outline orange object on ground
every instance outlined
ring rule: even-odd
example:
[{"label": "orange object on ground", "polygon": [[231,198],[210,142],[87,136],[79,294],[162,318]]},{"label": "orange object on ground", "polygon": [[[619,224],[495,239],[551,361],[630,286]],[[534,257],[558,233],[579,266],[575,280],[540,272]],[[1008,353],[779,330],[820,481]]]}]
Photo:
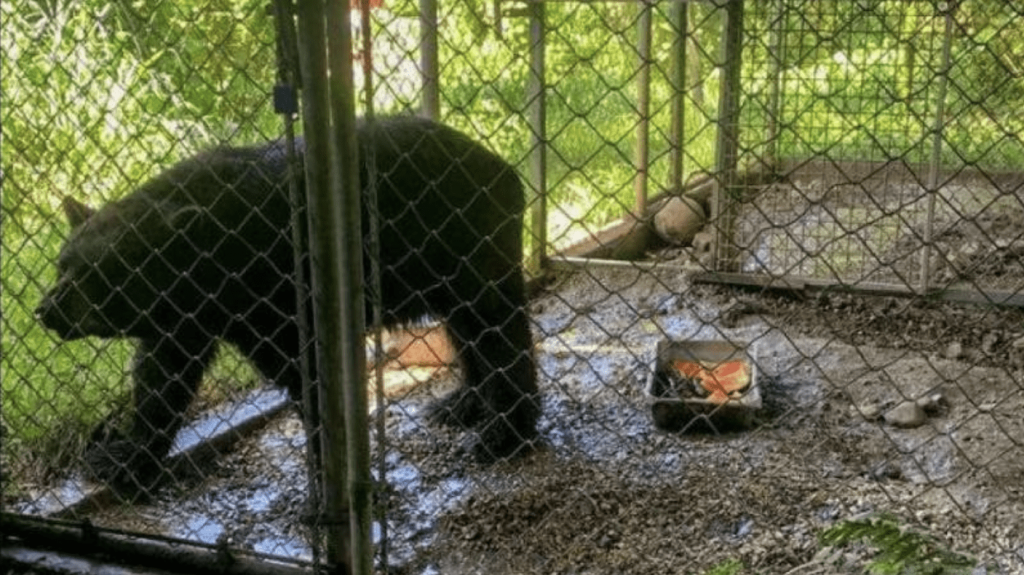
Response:
[{"label": "orange object on ground", "polygon": [[444,329],[438,325],[424,328],[411,328],[395,333],[390,333],[384,346],[387,357],[395,362],[400,369],[413,366],[444,366],[456,363],[456,354]]},{"label": "orange object on ground", "polygon": [[702,387],[710,393],[705,399],[717,404],[726,403],[730,398],[730,394],[742,391],[750,385],[750,369],[746,362],[742,360],[727,361],[710,370],[699,363],[695,362],[675,360],[672,365],[684,376],[693,379],[698,379]]}]

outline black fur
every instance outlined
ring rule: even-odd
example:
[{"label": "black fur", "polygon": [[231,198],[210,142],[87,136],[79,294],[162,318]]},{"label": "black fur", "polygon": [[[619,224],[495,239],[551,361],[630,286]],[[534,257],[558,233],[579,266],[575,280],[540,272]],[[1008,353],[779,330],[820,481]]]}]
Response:
[{"label": "black fur", "polygon": [[[95,474],[110,483],[138,482],[155,476],[221,340],[236,345],[269,380],[287,388],[294,400],[301,398],[293,252],[283,144],[275,143],[259,147],[214,149],[177,164],[130,195],[95,212],[72,200],[64,205],[73,230],[60,255],[58,281],[36,310],[41,322],[67,340],[90,336],[135,338],[139,341],[134,364],[135,409],[132,427],[125,437],[113,432],[87,457]],[[381,271],[386,324],[395,327],[430,315],[444,321],[459,355],[466,385],[432,410],[434,421],[475,428],[474,456],[485,461],[512,456],[531,444],[538,415],[537,386],[521,265],[524,194],[519,178],[507,163],[458,132],[423,119],[404,117],[376,121],[372,139],[366,126],[358,132],[364,159],[371,140],[376,161]],[[369,177],[363,162],[360,181]]]}]

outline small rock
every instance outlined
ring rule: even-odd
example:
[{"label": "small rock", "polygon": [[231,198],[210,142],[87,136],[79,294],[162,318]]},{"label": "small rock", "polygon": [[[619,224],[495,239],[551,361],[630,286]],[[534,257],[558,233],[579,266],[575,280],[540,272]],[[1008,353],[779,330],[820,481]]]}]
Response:
[{"label": "small rock", "polygon": [[1014,349],[1019,350],[1024,350],[1024,335],[1014,340],[1011,345]]},{"label": "small rock", "polygon": [[896,427],[909,428],[919,427],[926,421],[927,416],[923,408],[915,402],[911,401],[907,401],[901,403],[892,409],[885,413],[884,418],[887,423]]},{"label": "small rock", "polygon": [[692,258],[698,265],[704,269],[709,269],[714,265],[716,236],[713,232],[705,231],[701,231],[693,238],[692,245]]},{"label": "small rock", "polygon": [[963,354],[963,349],[962,345],[958,342],[951,342],[947,348],[945,353],[945,357],[949,359],[955,359],[960,358]]},{"label": "small rock", "polygon": [[982,343],[982,351],[987,355],[993,355],[996,345],[999,343],[1000,337],[997,332],[987,332],[983,338]]},{"label": "small rock", "polygon": [[901,469],[896,465],[888,461],[881,461],[870,468],[869,473],[870,477],[877,481],[888,480],[899,480],[903,478]]},{"label": "small rock", "polygon": [[977,256],[981,248],[980,244],[978,242],[970,241],[962,244],[959,250],[962,255],[969,257]]},{"label": "small rock", "polygon": [[735,527],[734,537],[739,538],[743,538],[750,534],[753,530],[754,525],[754,521],[749,518],[743,518]]},{"label": "small rock", "polygon": [[619,538],[618,533],[612,530],[602,535],[598,542],[598,546],[602,549],[609,549],[617,542]]},{"label": "small rock", "polygon": [[932,414],[939,411],[945,401],[944,396],[940,393],[933,393],[921,397],[916,400],[917,405],[921,407],[927,414]]},{"label": "small rock", "polygon": [[856,413],[862,416],[866,421],[873,421],[878,419],[882,412],[881,407],[875,403],[866,403],[856,407]]}]

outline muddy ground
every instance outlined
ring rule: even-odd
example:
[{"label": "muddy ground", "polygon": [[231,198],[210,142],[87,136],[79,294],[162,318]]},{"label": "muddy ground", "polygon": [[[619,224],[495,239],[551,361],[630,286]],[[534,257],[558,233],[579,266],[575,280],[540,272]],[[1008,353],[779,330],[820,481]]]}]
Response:
[{"label": "muddy ground", "polygon": [[[373,437],[375,477],[382,461],[386,480],[375,500],[386,511],[387,559],[391,572],[424,574],[517,573],[653,574],[699,572],[736,558],[758,573],[856,573],[873,556],[866,546],[823,552],[817,534],[840,521],[888,513],[904,524],[978,560],[977,573],[1024,573],[1024,475],[1022,361],[1024,330],[1022,312],[909,300],[744,292],[729,288],[692,285],[684,273],[591,268],[564,275],[531,305],[543,394],[542,446],[526,458],[489,467],[471,464],[458,454],[463,434],[424,423],[424,407],[455,384],[457,374],[445,368],[389,372],[390,395],[383,410],[385,438]],[[302,425],[289,413],[237,448],[208,479],[162,492],[153,504],[116,509],[94,517],[97,524],[133,528],[290,557],[309,558],[308,530],[300,523],[305,497]],[[653,428],[645,388],[656,345],[663,338],[747,341],[757,365],[764,405],[751,430],[671,434]],[[910,427],[896,427],[884,418],[891,408],[921,398],[925,417]],[[384,530],[375,524],[374,536],[380,542]]]}]

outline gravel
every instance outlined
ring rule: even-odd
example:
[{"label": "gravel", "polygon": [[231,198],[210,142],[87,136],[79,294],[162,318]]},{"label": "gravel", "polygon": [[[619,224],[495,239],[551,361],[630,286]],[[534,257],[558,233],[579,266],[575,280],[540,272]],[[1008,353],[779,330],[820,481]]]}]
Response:
[{"label": "gravel", "polygon": [[[425,424],[424,406],[454,386],[458,375],[445,368],[388,373],[389,393],[382,416],[386,435],[373,438],[375,476],[382,461],[386,480],[378,484],[375,505],[387,515],[388,566],[393,573],[663,574],[703,571],[736,559],[758,573],[861,573],[876,551],[867,545],[823,549],[819,534],[840,522],[884,513],[946,546],[977,558],[983,573],[1024,573],[1024,497],[1020,373],[1020,318],[1008,313],[842,296],[804,299],[693,285],[679,272],[591,269],[564,275],[532,304],[543,400],[539,450],[518,460],[483,468],[460,456],[462,433]],[[91,518],[96,524],[161,533],[289,557],[312,558],[309,530],[305,526],[304,436],[298,418],[288,413],[231,452],[210,477],[163,492],[148,505],[108,510]],[[765,404],[751,430],[724,433],[669,434],[654,429],[644,389],[657,342],[665,338],[750,340]],[[910,404],[924,412],[924,420],[912,428],[888,423],[883,415]],[[953,358],[947,350],[954,337],[963,349]],[[986,332],[1001,334],[985,351]],[[716,320],[731,308],[729,327]]]}]

